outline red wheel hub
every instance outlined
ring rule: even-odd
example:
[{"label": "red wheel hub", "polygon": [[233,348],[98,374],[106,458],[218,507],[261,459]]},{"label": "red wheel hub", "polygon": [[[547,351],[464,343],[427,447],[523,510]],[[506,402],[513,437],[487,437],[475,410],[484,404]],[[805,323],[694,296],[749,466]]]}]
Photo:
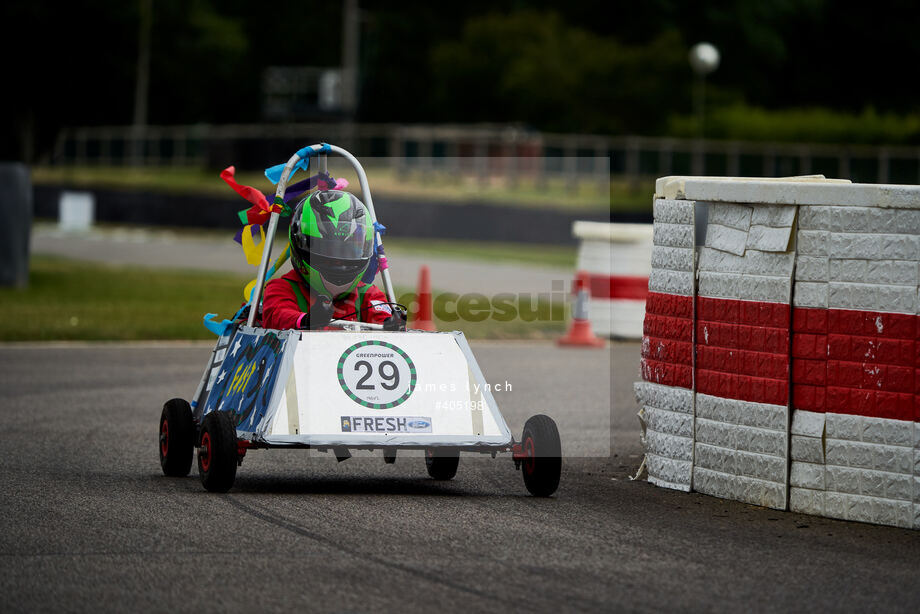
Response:
[{"label": "red wheel hub", "polygon": [[532,475],[535,468],[535,449],[533,440],[531,437],[527,437],[523,443],[523,449],[524,455],[523,466],[528,475]]},{"label": "red wheel hub", "polygon": [[169,442],[168,421],[164,419],[161,426],[160,438],[161,454],[164,457],[168,455]]},{"label": "red wheel hub", "polygon": [[205,432],[202,436],[201,447],[199,454],[199,459],[202,470],[206,472],[209,470],[210,462],[210,449],[211,445],[209,432]]}]

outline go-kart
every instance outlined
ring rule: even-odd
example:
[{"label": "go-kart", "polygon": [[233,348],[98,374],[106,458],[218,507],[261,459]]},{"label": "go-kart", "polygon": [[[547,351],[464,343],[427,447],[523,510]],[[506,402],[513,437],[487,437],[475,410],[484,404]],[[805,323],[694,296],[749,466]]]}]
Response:
[{"label": "go-kart", "polygon": [[286,195],[288,180],[297,169],[307,169],[312,158],[325,174],[327,153],[347,159],[359,179],[363,200],[374,223],[376,264],[388,300],[396,306],[381,235],[366,175],[358,160],[343,148],[321,143],[298,150],[285,165],[271,168],[278,180],[274,202],[263,217],[267,218],[257,276],[248,293],[249,300],[233,319],[217,324],[209,313],[204,323],[219,336],[192,400],[173,398],[164,404],[159,425],[159,458],[166,476],[188,476],[196,449],[200,480],[207,491],[225,492],[233,486],[239,465],[249,450],[267,448],[309,448],[332,453],[341,461],[351,456],[351,450],[381,450],[384,462],[393,463],[399,450],[423,450],[428,475],[437,480],[451,480],[456,474],[461,452],[489,454],[510,453],[528,491],[535,496],[550,496],[557,490],[561,469],[561,443],[555,421],[543,414],[527,419],[520,443],[513,437],[462,332],[392,331],[373,323],[333,320],[322,330],[276,330],[260,327],[258,317],[264,283],[279,267],[279,260],[269,267],[272,243]]}]

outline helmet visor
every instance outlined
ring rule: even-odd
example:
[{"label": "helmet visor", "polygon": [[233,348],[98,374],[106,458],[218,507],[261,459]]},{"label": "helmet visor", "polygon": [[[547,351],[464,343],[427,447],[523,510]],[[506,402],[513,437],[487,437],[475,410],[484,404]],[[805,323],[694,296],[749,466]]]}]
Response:
[{"label": "helmet visor", "polygon": [[368,259],[354,260],[348,260],[329,258],[312,254],[307,263],[319,273],[327,281],[338,286],[351,284],[356,279],[361,276],[366,268],[368,263]]}]

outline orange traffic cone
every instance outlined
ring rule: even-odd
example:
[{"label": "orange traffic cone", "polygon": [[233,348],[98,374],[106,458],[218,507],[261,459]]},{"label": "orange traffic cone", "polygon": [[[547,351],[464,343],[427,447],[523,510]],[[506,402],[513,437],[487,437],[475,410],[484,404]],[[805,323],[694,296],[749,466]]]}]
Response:
[{"label": "orange traffic cone", "polygon": [[606,341],[594,335],[588,315],[588,302],[590,297],[588,288],[589,282],[587,274],[578,272],[575,282],[576,297],[573,312],[573,320],[567,335],[557,340],[557,345],[568,346],[593,347],[603,347]]},{"label": "orange traffic cone", "polygon": [[411,324],[412,329],[427,331],[436,331],[437,329],[433,321],[432,306],[432,299],[429,269],[427,265],[423,265],[420,269],[418,289],[418,300],[419,308]]}]

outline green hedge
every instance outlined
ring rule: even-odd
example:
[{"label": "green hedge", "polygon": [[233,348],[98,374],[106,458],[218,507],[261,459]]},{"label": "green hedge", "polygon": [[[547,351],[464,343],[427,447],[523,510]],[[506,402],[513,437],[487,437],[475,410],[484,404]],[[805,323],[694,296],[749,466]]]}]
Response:
[{"label": "green hedge", "polygon": [[[888,113],[879,113],[870,107],[858,114],[853,114],[821,108],[807,108],[772,110],[738,104],[708,110],[705,119],[705,134],[707,138],[756,141],[834,143],[849,144],[920,144],[920,114],[900,115]],[[669,135],[683,137],[694,137],[698,135],[697,119],[693,116],[672,116],[669,121]]]}]

